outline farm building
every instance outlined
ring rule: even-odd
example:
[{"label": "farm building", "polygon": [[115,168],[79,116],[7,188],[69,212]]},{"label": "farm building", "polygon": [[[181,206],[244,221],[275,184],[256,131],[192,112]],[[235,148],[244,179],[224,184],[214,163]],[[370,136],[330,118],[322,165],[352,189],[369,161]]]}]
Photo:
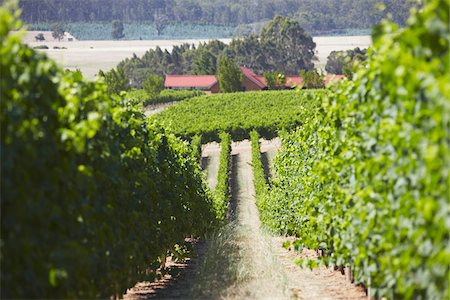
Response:
[{"label": "farm building", "polygon": [[203,91],[207,93],[219,93],[219,83],[217,77],[214,75],[166,75],[165,80],[165,89],[182,90],[199,90]]},{"label": "farm building", "polygon": [[[216,75],[166,75],[165,82],[165,89],[182,90],[200,90],[209,93],[219,93],[220,91],[218,79]],[[243,78],[242,86],[244,91],[248,91],[267,90],[267,85],[263,75],[257,75],[249,69],[245,67],[241,67]],[[288,89],[297,86],[302,86],[303,84],[301,75],[292,75],[294,76],[287,75],[285,87]],[[325,76],[325,85],[342,80],[346,76],[329,74]]]}]

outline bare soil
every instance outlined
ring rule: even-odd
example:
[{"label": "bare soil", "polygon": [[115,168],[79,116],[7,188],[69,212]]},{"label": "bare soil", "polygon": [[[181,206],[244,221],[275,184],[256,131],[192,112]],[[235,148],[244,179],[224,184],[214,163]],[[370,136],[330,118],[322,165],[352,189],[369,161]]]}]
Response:
[{"label": "bare soil", "polygon": [[193,249],[189,256],[182,261],[173,261],[171,257],[167,257],[165,265],[165,270],[157,270],[162,275],[161,279],[153,282],[147,281],[139,282],[133,287],[129,289],[123,298],[126,300],[162,299],[192,299],[190,287],[195,284],[196,274],[199,263],[205,255],[205,242],[193,239],[188,240],[192,244]]},{"label": "bare soil", "polygon": [[272,244],[276,255],[284,270],[288,276],[288,286],[292,294],[292,299],[310,299],[359,300],[368,299],[363,287],[357,286],[350,282],[345,275],[333,268],[319,267],[312,270],[308,269],[304,269],[295,264],[295,261],[299,259],[317,259],[316,252],[308,249],[304,249],[300,253],[291,248],[286,250],[282,244],[287,241],[293,242],[296,238],[292,237],[272,237]]}]

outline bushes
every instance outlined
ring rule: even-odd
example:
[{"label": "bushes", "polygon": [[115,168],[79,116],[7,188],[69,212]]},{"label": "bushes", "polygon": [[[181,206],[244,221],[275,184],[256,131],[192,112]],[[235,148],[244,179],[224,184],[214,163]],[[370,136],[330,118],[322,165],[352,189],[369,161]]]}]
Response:
[{"label": "bushes", "polygon": [[190,139],[193,135],[202,134],[203,142],[220,141],[219,133],[224,131],[230,133],[233,140],[237,141],[249,138],[250,131],[256,129],[263,138],[270,139],[278,135],[278,131],[283,128],[290,129],[302,124],[304,117],[317,109],[318,103],[315,95],[326,93],[325,89],[314,91],[280,91],[215,94],[190,99],[168,109],[154,117],[159,122],[171,127],[174,133],[186,139]]},{"label": "bushes", "polygon": [[84,82],[78,72],[65,73],[43,55],[20,44],[20,37],[7,32],[19,26],[10,26],[14,19],[1,7],[0,12],[0,67],[2,71],[0,113],[1,133],[1,212],[1,249],[2,263],[1,274],[1,298],[105,298],[122,293],[139,279],[151,278],[152,263],[189,235],[200,235],[210,228],[215,219],[212,201],[199,167],[186,143],[179,140],[159,127],[148,123],[140,111],[123,105],[122,100],[116,96],[108,97],[105,85],[97,82]]},{"label": "bushes", "polygon": [[225,220],[227,214],[228,206],[230,198],[229,181],[231,165],[231,138],[229,134],[225,133],[220,133],[221,144],[220,161],[219,165],[218,178],[217,184],[214,191],[214,200],[216,211],[217,216],[219,220]]},{"label": "bushes", "polygon": [[144,90],[149,96],[154,97],[159,95],[164,89],[164,78],[161,76],[153,74],[147,74],[147,79],[143,81],[142,86]]},{"label": "bushes", "polygon": [[34,46],[33,49],[39,49],[37,50],[44,49],[48,49],[50,48],[46,45],[37,45],[39,46]]},{"label": "bushes", "polygon": [[371,286],[375,296],[402,299],[445,299],[450,297],[449,282],[450,251],[448,247],[450,240],[449,174],[450,170],[450,120],[449,27],[449,0],[430,0],[421,13],[411,16],[407,28],[400,30],[388,22],[377,29],[374,39],[374,50],[369,53],[368,68],[357,73],[354,84],[348,81],[323,99],[320,113],[304,119],[302,127],[283,138],[282,150],[275,162],[276,176],[266,210],[264,223],[280,232],[297,235],[302,245],[314,249],[323,249],[326,254],[325,262],[352,267],[355,271],[355,279]]}]

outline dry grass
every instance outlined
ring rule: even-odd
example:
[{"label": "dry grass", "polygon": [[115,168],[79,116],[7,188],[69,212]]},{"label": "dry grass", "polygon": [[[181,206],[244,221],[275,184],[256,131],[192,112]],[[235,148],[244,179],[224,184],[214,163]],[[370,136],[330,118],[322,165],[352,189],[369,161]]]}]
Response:
[{"label": "dry grass", "polygon": [[288,299],[287,281],[282,272],[281,267],[272,250],[270,242],[261,234],[255,233],[253,229],[246,226],[239,225],[237,221],[233,221],[209,238],[209,247],[199,271],[196,283],[192,288],[192,298],[197,299]]},{"label": "dry grass", "polygon": [[269,236],[261,230],[259,216],[254,197],[253,174],[251,164],[251,149],[248,141],[233,144],[232,161],[232,207],[236,207],[236,211],[232,213],[230,223],[221,229],[209,238],[209,247],[199,271],[197,282],[192,290],[193,298],[214,299],[281,299],[290,298],[284,273],[274,253]]}]

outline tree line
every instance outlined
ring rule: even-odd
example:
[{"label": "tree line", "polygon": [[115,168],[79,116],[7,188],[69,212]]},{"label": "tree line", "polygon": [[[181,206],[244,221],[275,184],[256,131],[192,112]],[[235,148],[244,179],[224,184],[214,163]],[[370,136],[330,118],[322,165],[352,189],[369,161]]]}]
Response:
[{"label": "tree line", "polygon": [[277,16],[262,30],[261,34],[233,40],[227,45],[220,41],[214,40],[207,43],[203,43],[198,46],[187,44],[179,46],[174,46],[171,52],[158,48],[149,50],[141,58],[135,55],[119,63],[118,67],[133,85],[139,87],[149,74],[185,74],[208,75],[217,74],[219,62],[223,57],[231,58],[237,65],[245,66],[258,73],[279,71],[288,74],[296,74],[301,70],[311,70],[315,67],[313,62],[315,58],[314,53],[316,45],[313,41],[311,36],[302,29],[297,21],[286,17]]},{"label": "tree line", "polygon": [[[63,21],[68,22],[110,22],[114,20],[120,20],[124,22],[153,22],[157,24],[186,22],[191,23],[230,25],[250,24],[269,20],[278,15],[288,16],[297,19],[302,27],[312,33],[317,33],[352,28],[357,29],[370,28],[388,15],[396,23],[403,25],[409,14],[409,9],[417,4],[418,0],[362,0],[358,1],[346,0],[278,0],[245,1],[231,0],[225,2],[217,0],[122,0],[118,1],[102,0],[20,0],[19,5],[22,10],[22,18],[26,23],[55,22]],[[242,29],[240,33],[251,32],[256,27],[250,27]]]}]

